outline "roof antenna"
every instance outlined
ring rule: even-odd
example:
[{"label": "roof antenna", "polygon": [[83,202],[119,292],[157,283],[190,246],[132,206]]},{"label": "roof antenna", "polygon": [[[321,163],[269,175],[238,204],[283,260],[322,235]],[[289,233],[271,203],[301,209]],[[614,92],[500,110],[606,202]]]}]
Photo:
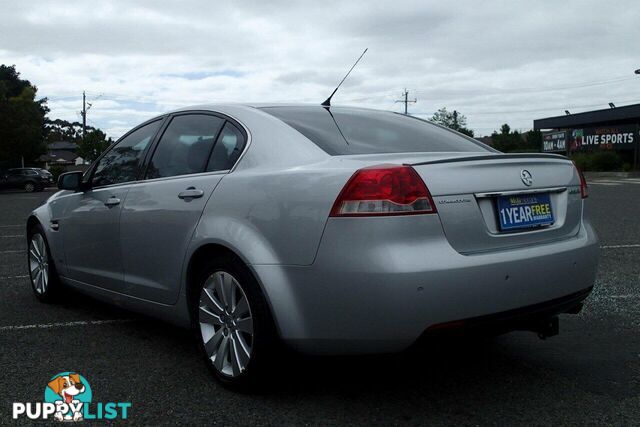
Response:
[{"label": "roof antenna", "polygon": [[324,107],[331,107],[330,103],[332,98],[339,88],[349,75],[364,55],[367,52],[368,48],[366,48],[354,64],[331,94],[321,105]]}]

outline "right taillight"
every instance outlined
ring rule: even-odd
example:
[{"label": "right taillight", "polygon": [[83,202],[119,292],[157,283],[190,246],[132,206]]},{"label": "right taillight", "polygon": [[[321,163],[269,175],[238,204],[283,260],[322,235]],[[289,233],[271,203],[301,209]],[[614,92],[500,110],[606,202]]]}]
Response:
[{"label": "right taillight", "polygon": [[578,166],[573,162],[575,168],[579,176],[580,182],[580,186],[581,198],[583,199],[588,197],[588,189],[586,180],[582,172]]},{"label": "right taillight", "polygon": [[347,183],[334,203],[331,213],[332,217],[357,216],[380,216],[425,214],[436,213],[436,209],[431,196],[427,187],[415,170],[411,166],[401,165],[382,165],[360,169],[356,172]]}]

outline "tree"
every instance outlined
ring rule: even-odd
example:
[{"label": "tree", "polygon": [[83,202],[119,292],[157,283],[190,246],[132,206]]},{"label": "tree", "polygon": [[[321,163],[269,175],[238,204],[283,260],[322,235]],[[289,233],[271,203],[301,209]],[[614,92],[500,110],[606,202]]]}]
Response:
[{"label": "tree", "polygon": [[[46,142],[49,143],[61,141],[66,141],[78,144],[81,142],[82,136],[82,124],[78,122],[69,122],[65,120],[57,119],[54,120],[46,119],[45,124],[46,138]],[[90,126],[86,126],[87,132],[95,130],[95,128]]]},{"label": "tree", "polygon": [[520,132],[516,130],[512,132],[510,126],[506,123],[501,126],[499,133],[495,131],[491,135],[493,147],[504,152],[523,151],[527,151],[527,145]]},{"label": "tree", "polygon": [[106,134],[97,128],[86,134],[84,140],[81,139],[78,145],[77,154],[86,160],[92,162],[104,152],[109,146],[113,142],[111,138],[106,138]]},{"label": "tree", "polygon": [[441,125],[471,137],[475,136],[473,130],[466,128],[467,122],[466,117],[455,110],[452,112],[450,112],[444,107],[438,110],[431,118],[430,121]]},{"label": "tree", "polygon": [[0,121],[0,160],[10,166],[20,165],[22,159],[27,163],[34,161],[37,157],[45,152],[46,148],[44,141],[44,124],[45,116],[49,110],[46,105],[46,98],[36,100],[37,88],[27,80],[20,79],[20,75],[13,66],[0,65]]},{"label": "tree", "polygon": [[540,151],[542,144],[542,132],[539,130],[529,130],[526,134],[526,141],[527,145],[531,150]]}]

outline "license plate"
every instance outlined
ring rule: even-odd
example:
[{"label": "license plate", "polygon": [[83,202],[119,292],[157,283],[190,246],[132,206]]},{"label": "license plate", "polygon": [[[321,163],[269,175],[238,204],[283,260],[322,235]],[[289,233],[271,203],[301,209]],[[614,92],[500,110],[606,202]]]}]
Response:
[{"label": "license plate", "polygon": [[500,225],[500,229],[504,231],[525,228],[531,228],[554,224],[554,218],[551,205],[550,196],[547,192],[541,194],[503,196],[499,196],[497,201],[498,207],[498,214]]}]

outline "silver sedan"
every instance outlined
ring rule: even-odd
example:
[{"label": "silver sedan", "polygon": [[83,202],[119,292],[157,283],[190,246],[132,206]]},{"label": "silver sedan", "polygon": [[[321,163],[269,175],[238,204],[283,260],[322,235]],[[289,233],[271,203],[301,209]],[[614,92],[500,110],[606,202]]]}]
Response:
[{"label": "silver sedan", "polygon": [[28,217],[29,269],[36,298],[54,302],[67,287],[195,330],[209,368],[223,383],[234,386],[254,384],[268,368],[279,342],[306,353],[359,354],[402,351],[424,335],[531,330],[544,337],[557,334],[559,313],[577,313],[594,285],[598,253],[597,236],[582,212],[588,186],[572,162],[559,155],[503,154],[475,140],[414,117],[366,109],[296,105],[204,105],[169,113],[145,122],[119,139],[84,174],[72,171],[59,177],[60,190]]}]

